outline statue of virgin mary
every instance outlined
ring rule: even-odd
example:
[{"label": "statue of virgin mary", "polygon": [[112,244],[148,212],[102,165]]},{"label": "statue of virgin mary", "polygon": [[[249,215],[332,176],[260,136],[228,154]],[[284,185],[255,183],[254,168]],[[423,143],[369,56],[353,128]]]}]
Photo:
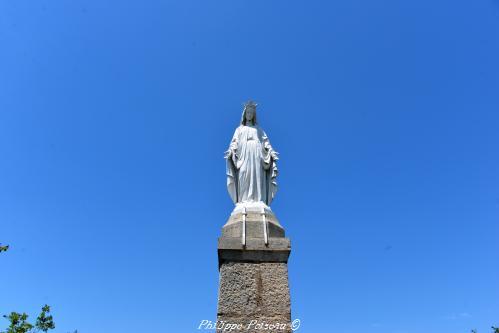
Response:
[{"label": "statue of virgin mary", "polygon": [[240,126],[236,129],[228,149],[225,154],[227,169],[227,185],[230,196],[236,205],[243,204],[261,204],[270,205],[277,191],[277,184],[276,179],[278,172],[276,162],[278,159],[278,153],[273,149],[265,132],[258,126],[257,119],[256,108],[257,104],[251,101],[245,103],[241,119]]}]

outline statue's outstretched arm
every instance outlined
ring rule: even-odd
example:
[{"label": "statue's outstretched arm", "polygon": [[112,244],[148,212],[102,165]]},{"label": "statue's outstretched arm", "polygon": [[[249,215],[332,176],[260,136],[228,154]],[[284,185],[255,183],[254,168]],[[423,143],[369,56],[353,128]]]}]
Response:
[{"label": "statue's outstretched arm", "polygon": [[[266,161],[264,162],[268,163],[270,163],[270,158],[276,161],[279,159],[277,151],[275,151],[270,143],[269,139],[265,132],[263,132],[262,138],[263,142],[263,146],[267,156],[266,157]],[[269,161],[267,162],[267,158]]]},{"label": "statue's outstretched arm", "polygon": [[238,140],[239,132],[239,128],[237,128],[234,134],[228,149],[225,153],[225,158],[227,159],[231,159],[233,162],[236,167],[237,165],[238,158],[237,153],[238,144],[239,138]]}]

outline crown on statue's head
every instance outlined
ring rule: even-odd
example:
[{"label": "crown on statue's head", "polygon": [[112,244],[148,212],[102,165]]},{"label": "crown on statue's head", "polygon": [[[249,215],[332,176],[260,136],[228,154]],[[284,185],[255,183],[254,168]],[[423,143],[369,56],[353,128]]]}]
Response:
[{"label": "crown on statue's head", "polygon": [[250,107],[255,108],[256,108],[258,104],[252,100],[249,100],[244,103],[244,107],[245,109]]}]

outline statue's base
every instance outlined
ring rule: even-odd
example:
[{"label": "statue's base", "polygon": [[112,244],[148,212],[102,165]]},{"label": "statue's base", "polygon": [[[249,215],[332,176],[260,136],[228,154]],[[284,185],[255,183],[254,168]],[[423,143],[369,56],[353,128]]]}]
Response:
[{"label": "statue's base", "polygon": [[234,215],[242,213],[246,210],[246,212],[257,213],[261,213],[263,209],[266,213],[266,214],[273,215],[273,213],[270,207],[264,203],[262,202],[245,202],[243,203],[238,203],[236,204],[234,209],[230,215]]},{"label": "statue's base", "polygon": [[[285,237],[284,230],[272,212],[265,212],[265,220],[258,210],[254,211],[247,209],[246,212],[233,212],[223,230],[218,242],[218,251],[220,275],[220,280],[217,317],[218,323],[217,332],[242,332],[255,333],[264,331],[271,332],[287,333],[291,332],[291,311],[287,264],[291,248],[289,239]],[[227,330],[228,325],[232,325],[233,330]]]}]

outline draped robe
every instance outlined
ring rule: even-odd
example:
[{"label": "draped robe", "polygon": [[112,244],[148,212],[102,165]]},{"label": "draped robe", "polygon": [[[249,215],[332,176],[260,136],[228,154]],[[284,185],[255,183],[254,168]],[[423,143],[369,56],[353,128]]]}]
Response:
[{"label": "draped robe", "polygon": [[226,155],[227,165],[227,183],[228,191],[234,203],[262,202],[269,206],[275,195],[277,190],[276,176],[278,172],[276,162],[277,158],[277,154],[273,149],[265,132],[257,125],[241,125],[236,129]]}]

